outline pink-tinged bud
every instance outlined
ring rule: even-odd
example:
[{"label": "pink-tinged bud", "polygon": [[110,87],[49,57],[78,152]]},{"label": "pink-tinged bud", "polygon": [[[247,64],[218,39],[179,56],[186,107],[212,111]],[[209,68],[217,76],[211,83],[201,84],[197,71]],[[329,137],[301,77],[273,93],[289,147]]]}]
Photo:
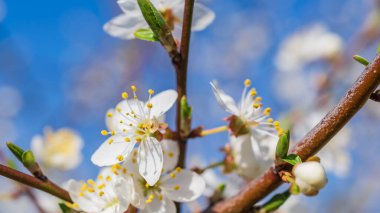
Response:
[{"label": "pink-tinged bud", "polygon": [[318,194],[319,190],[323,188],[326,184],[327,183],[327,179],[325,171],[323,167],[320,163],[313,161],[309,162],[307,162],[299,164],[294,168],[293,173],[295,177],[295,182],[299,187],[301,192],[306,195],[309,196],[313,196]]}]

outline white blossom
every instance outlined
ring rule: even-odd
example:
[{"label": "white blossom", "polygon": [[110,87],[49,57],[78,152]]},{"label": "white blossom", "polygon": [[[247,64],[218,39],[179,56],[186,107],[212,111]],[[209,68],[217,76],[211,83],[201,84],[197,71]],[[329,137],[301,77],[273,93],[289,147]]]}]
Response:
[{"label": "white blossom", "polygon": [[167,90],[152,97],[150,96],[154,94],[154,90],[149,90],[149,99],[145,104],[137,98],[136,91],[136,87],[132,85],[133,99],[128,99],[128,93],[124,92],[122,96],[124,100],[117,104],[116,108],[108,111],[106,118],[107,125],[110,131],[103,130],[102,135],[111,135],[96,151],[91,158],[92,162],[99,166],[109,166],[124,161],[138,143],[138,152],[137,160],[139,167],[139,172],[150,185],[154,185],[160,177],[164,158],[161,145],[159,141],[154,135],[161,135],[160,128],[166,124],[162,122],[160,117],[171,108],[177,98],[177,92],[173,90]]},{"label": "white blossom", "polygon": [[325,171],[322,165],[318,162],[307,162],[296,165],[293,171],[293,173],[295,177],[295,182],[299,187],[301,192],[306,195],[311,196],[318,194],[319,190],[323,188],[327,183],[327,179]]},{"label": "white blossom", "polygon": [[[131,204],[141,209],[141,212],[160,213],[172,213],[176,212],[176,208],[174,202],[189,202],[193,201],[203,194],[202,193],[205,189],[205,182],[201,176],[191,171],[182,169],[178,167],[174,169],[175,165],[177,164],[179,151],[177,143],[169,140],[162,140],[165,154],[165,163],[166,167],[164,173],[160,176],[158,181],[154,185],[150,185],[138,172],[137,163],[138,151],[134,150],[132,155],[125,162],[121,167],[118,163],[112,167],[114,173],[119,174],[125,178],[132,180],[134,185],[133,190],[130,195],[131,199]],[[168,165],[172,165],[171,169]]]},{"label": "white blossom", "polygon": [[80,164],[82,160],[82,155],[81,151],[83,146],[83,141],[81,137],[73,130],[69,128],[62,128],[55,131],[48,127],[44,129],[44,135],[37,135],[32,138],[31,143],[31,148],[37,160],[44,168],[49,169],[53,169],[68,170],[76,168]]},{"label": "white blossom", "polygon": [[[149,28],[149,26],[145,20],[138,5],[137,0],[118,0],[117,2],[122,10],[123,14],[117,16],[104,25],[104,30],[111,35],[117,37],[124,39],[131,39],[135,38],[134,33],[136,30]],[[184,5],[184,0],[151,0],[151,3],[155,6],[157,10],[161,12],[167,23],[170,28],[174,31],[174,35],[179,35],[182,25],[182,21]],[[211,24],[215,17],[214,12],[209,9],[201,4],[195,2],[194,7],[194,11],[192,23],[192,31],[199,31],[204,29]]]},{"label": "white blossom", "polygon": [[320,59],[327,59],[325,60],[333,59],[339,55],[342,51],[343,47],[343,43],[342,38],[338,35],[327,30],[325,26],[321,24],[315,24],[315,25],[297,32],[289,37],[280,45],[280,49],[276,57],[275,62],[276,66],[280,71],[289,72],[299,71],[303,69],[304,66],[312,62],[316,61]]},{"label": "white blossom", "polygon": [[73,180],[69,180],[67,184],[67,191],[69,192],[70,196],[74,203],[70,207],[88,212],[95,213],[123,213],[128,209],[131,197],[132,185],[128,180],[121,178],[117,176],[112,173],[111,168],[105,168],[101,170],[99,175],[95,181],[91,179],[87,180],[86,182]]},{"label": "white blossom", "polygon": [[251,83],[247,78],[244,84],[245,84],[240,103],[236,104],[233,98],[228,95],[218,87],[216,83],[211,83],[215,97],[219,103],[226,111],[239,118],[245,124],[248,129],[248,133],[232,136],[230,137],[232,149],[233,149],[235,162],[238,167],[238,172],[242,175],[248,178],[253,178],[259,175],[262,170],[268,168],[270,164],[274,162],[274,152],[278,139],[278,135],[283,133],[278,121],[273,121],[273,119],[269,117],[271,109],[266,107],[264,110],[261,102],[261,97],[256,97],[257,91],[253,88],[248,91]]}]

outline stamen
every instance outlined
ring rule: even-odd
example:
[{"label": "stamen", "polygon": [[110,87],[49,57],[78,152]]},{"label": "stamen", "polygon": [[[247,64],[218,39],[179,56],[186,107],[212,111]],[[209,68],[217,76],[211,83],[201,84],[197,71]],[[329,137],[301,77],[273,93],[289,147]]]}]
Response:
[{"label": "stamen", "polygon": [[113,115],[113,113],[112,112],[108,112],[107,115],[107,117],[112,117]]},{"label": "stamen", "polygon": [[120,162],[124,160],[124,157],[122,155],[118,155],[117,158],[119,162],[120,160]]},{"label": "stamen", "polygon": [[253,97],[257,95],[257,92],[255,88],[252,88],[250,91],[250,96]]},{"label": "stamen", "polygon": [[90,180],[87,180],[87,183],[92,186],[96,186],[96,184],[92,179],[88,179]]},{"label": "stamen", "polygon": [[175,169],[177,173],[181,172],[183,170],[179,167],[178,167]]},{"label": "stamen", "polygon": [[103,136],[107,136],[109,134],[107,130],[102,130],[101,133]]},{"label": "stamen", "polygon": [[154,90],[150,89],[148,91],[149,95],[153,95],[154,94]]},{"label": "stamen", "polygon": [[244,82],[245,87],[249,87],[251,84],[251,80],[250,79],[246,79]]},{"label": "stamen", "polygon": [[104,194],[104,192],[102,191],[101,192],[100,190],[99,195],[101,198]]},{"label": "stamen", "polygon": [[178,191],[180,188],[180,186],[178,185],[176,185],[172,188],[176,191]]},{"label": "stamen", "polygon": [[123,140],[125,140],[125,142],[130,142],[131,141],[129,137],[127,137]]},{"label": "stamen", "polygon": [[123,99],[127,99],[129,96],[127,92],[123,92],[121,95],[121,96]]}]

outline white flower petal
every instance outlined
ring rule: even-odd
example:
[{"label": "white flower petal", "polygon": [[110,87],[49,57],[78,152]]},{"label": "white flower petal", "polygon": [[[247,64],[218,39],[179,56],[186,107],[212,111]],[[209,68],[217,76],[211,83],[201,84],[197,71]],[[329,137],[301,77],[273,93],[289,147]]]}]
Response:
[{"label": "white flower petal", "polygon": [[[177,176],[174,178],[169,178],[162,184],[162,188],[166,191],[167,195],[171,200],[179,202],[189,202],[194,200],[198,198],[204,192],[205,188],[205,182],[202,177],[194,172],[187,170],[183,170],[174,174]],[[179,190],[174,190],[175,186],[179,186]]]},{"label": "white flower petal", "polygon": [[103,26],[104,31],[113,36],[116,37],[123,39],[127,39],[127,40],[135,38],[134,33],[137,29],[140,29],[149,28],[148,24],[147,24],[142,15],[128,14],[122,14],[115,17],[108,22]]},{"label": "white flower petal", "polygon": [[124,13],[128,14],[132,13],[131,14],[137,15],[138,14],[142,16],[142,14],[139,6],[137,2],[137,0],[118,0],[117,2],[120,7],[123,11]]},{"label": "white flower petal", "polygon": [[157,118],[161,116],[171,108],[176,101],[178,96],[177,92],[174,90],[168,90],[161,92],[154,96],[152,98],[150,102],[153,106],[150,113],[151,117],[157,117]]},{"label": "white flower petal", "polygon": [[72,179],[68,181],[67,187],[67,191],[68,191],[71,198],[75,203],[77,203],[80,209],[87,212],[100,212],[102,208],[102,206],[90,199],[89,198],[88,196],[79,196],[80,189],[83,183],[78,181],[72,180]]},{"label": "white flower petal", "polygon": [[161,143],[164,153],[164,171],[167,172],[173,170],[176,166],[178,162],[179,154],[179,147],[177,142],[171,140],[165,139],[161,141]]},{"label": "white flower petal", "polygon": [[156,138],[152,137],[148,137],[146,140],[142,141],[139,147],[138,156],[139,172],[144,179],[146,180],[149,185],[153,186],[159,179],[162,171],[163,165],[163,154],[161,145]]},{"label": "white flower petal", "polygon": [[[118,156],[121,155],[125,157],[130,153],[133,148],[135,144],[135,141],[127,142],[124,141],[124,138],[118,135],[116,135],[109,138],[97,149],[93,155],[92,154],[91,160],[95,165],[100,166],[108,166],[121,162],[118,160]],[[112,140],[112,143],[109,143],[110,140]]]},{"label": "white flower petal", "polygon": [[[114,188],[116,194],[119,199],[120,210],[124,210],[123,212],[127,210],[129,206],[130,203],[132,203],[133,197],[133,191],[134,193],[133,186],[134,188],[133,180],[130,178],[118,178],[115,183]],[[134,207],[140,208],[140,206],[136,206]]]},{"label": "white flower petal", "polygon": [[217,82],[212,82],[209,84],[211,84],[214,94],[219,104],[228,112],[232,114],[239,115],[239,110],[233,98],[225,93],[224,91],[219,88]]},{"label": "white flower petal", "polygon": [[215,13],[211,10],[203,5],[198,3],[195,3],[194,6],[194,11],[192,23],[192,30],[195,31],[199,31],[203,30],[207,27],[214,21],[215,17]]},{"label": "white flower petal", "polygon": [[165,196],[164,195],[163,200],[160,201],[156,196],[151,203],[147,205],[145,209],[140,210],[141,212],[142,213],[174,213],[176,212],[176,208],[173,201],[172,201]]}]

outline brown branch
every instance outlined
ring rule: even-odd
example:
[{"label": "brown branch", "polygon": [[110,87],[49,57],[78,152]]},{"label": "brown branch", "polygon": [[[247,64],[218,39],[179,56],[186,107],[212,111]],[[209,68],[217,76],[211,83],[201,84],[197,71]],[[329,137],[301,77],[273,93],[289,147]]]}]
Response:
[{"label": "brown branch", "polygon": [[0,175],[16,181],[18,182],[29,186],[46,192],[59,198],[65,201],[72,203],[72,201],[67,191],[63,189],[55,184],[51,182],[45,182],[39,179],[10,168],[6,166],[0,164]]},{"label": "brown branch", "polygon": [[[335,107],[300,141],[292,151],[294,153],[298,155],[304,160],[318,152],[334,135],[338,133],[343,126],[359,111],[379,84],[380,82],[380,55],[377,55],[373,62],[371,63],[359,77],[351,88]],[[279,186],[281,185],[281,181],[273,167],[265,172],[262,176],[252,181],[237,195],[227,200],[220,202],[206,210],[208,212],[244,212],[248,210],[256,203],[265,197]]]},{"label": "brown branch", "polygon": [[190,128],[190,126],[185,127],[181,124],[185,123],[181,121],[184,119],[181,115],[181,101],[182,97],[186,96],[187,92],[187,73],[189,50],[191,34],[191,28],[193,12],[194,4],[194,0],[185,0],[184,15],[183,17],[182,34],[179,57],[180,60],[173,60],[173,64],[176,70],[177,84],[177,90],[178,94],[177,107],[176,124],[179,142],[180,152],[178,166],[185,167],[186,151],[187,135],[183,135],[183,132],[190,132],[190,130],[185,128]]}]

